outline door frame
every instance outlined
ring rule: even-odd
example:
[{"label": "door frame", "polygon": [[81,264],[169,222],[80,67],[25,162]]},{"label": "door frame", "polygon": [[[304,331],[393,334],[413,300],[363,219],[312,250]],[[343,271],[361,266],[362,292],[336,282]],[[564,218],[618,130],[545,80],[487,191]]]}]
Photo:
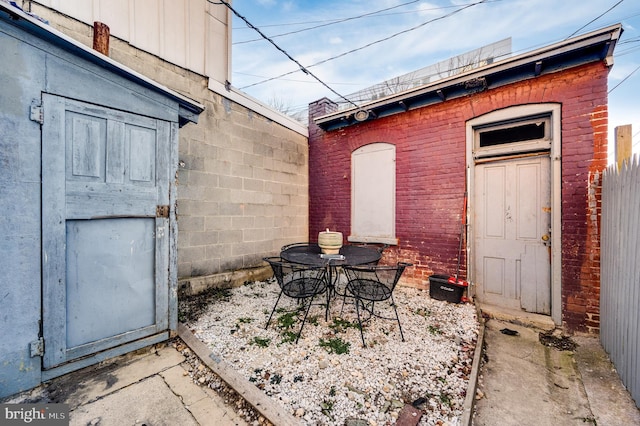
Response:
[{"label": "door frame", "polygon": [[[551,215],[551,263],[550,267],[551,303],[551,317],[558,326],[562,321],[562,288],[561,273],[562,269],[561,222],[561,104],[555,103],[545,103],[513,106],[490,112],[466,121],[466,181],[469,195],[475,193],[474,179],[476,159],[474,153],[475,131],[479,126],[498,125],[514,120],[539,115],[549,115],[551,128],[550,133],[551,138],[550,157]],[[468,280],[471,284],[470,289],[470,294],[475,297],[476,289],[474,283],[474,252],[473,248],[474,236],[474,221],[467,221],[468,225],[466,245]],[[474,217],[473,197],[468,197],[468,208],[467,212],[469,219]]]},{"label": "door frame", "polygon": [[[42,100],[45,111],[45,123],[42,127],[42,139],[49,147],[40,154],[48,167],[43,169],[43,180],[49,189],[42,187],[42,216],[54,218],[51,228],[56,231],[49,233],[43,231],[42,257],[43,261],[42,292],[43,313],[41,319],[46,351],[67,352],[70,358],[46,368],[43,355],[42,381],[47,380],[119,355],[167,340],[177,327],[177,223],[175,215],[176,191],[174,177],[177,170],[178,146],[178,123],[141,115],[134,112],[123,112],[110,107],[51,94],[43,93]],[[60,214],[65,211],[66,196],[65,191],[55,187],[58,178],[66,176],[68,165],[64,146],[65,124],[64,114],[57,122],[49,115],[85,107],[100,109],[100,115],[121,120],[125,117],[141,117],[145,124],[153,123],[161,142],[156,142],[156,159],[160,154],[164,157],[162,162],[157,160],[154,176],[157,198],[149,211],[142,214],[138,211],[125,211],[125,216],[154,218],[154,245],[163,244],[162,254],[156,248],[154,262],[156,273],[154,286],[155,320],[154,324],[70,348],[57,345],[49,338],[66,327],[66,306],[66,295],[47,287],[47,282],[58,282],[65,285],[66,265],[65,243],[60,244],[58,240],[66,242],[66,214]],[[169,206],[168,211],[159,214],[157,205]],[[93,219],[81,213],[72,219]],[[123,217],[120,212],[114,217]],[[65,223],[61,227],[55,223]],[[105,213],[107,218],[113,215]]]}]

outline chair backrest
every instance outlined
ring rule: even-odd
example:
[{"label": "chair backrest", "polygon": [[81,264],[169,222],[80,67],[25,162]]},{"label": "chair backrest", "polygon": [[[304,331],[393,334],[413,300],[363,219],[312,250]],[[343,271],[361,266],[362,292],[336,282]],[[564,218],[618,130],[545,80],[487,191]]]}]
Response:
[{"label": "chair backrest", "polygon": [[346,265],[343,267],[348,279],[348,290],[356,296],[369,300],[379,301],[384,300],[390,297],[398,282],[404,270],[413,264],[403,262],[399,262],[394,266],[367,265],[357,266],[350,266]]},{"label": "chair backrest", "polygon": [[292,248],[299,247],[305,247],[309,245],[311,243],[307,242],[295,242],[297,243],[292,243],[282,246],[281,251],[284,251]]},{"label": "chair backrest", "polygon": [[326,272],[326,268],[322,266],[312,266],[289,262],[279,257],[269,257],[263,259],[269,263],[274,273],[274,275],[283,293],[290,297],[300,299],[313,296],[322,293],[326,290],[327,285],[325,277]]}]

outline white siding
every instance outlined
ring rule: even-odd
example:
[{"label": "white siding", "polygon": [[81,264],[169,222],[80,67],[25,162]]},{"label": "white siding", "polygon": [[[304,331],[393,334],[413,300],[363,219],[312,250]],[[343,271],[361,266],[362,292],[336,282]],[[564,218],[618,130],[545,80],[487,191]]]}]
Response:
[{"label": "white siding", "polygon": [[56,10],[90,25],[97,21],[108,25],[112,35],[128,42],[133,46],[158,56],[172,63],[209,77],[222,83],[230,79],[230,16],[228,9],[223,4],[211,4],[205,0],[95,0],[89,1],[67,0],[39,0],[38,3]]}]

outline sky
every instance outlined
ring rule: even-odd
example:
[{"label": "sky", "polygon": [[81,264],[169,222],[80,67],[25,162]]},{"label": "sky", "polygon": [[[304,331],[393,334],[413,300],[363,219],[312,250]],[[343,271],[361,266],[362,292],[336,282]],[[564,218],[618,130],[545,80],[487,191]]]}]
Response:
[{"label": "sky", "polygon": [[[619,23],[624,30],[614,52],[614,64],[609,74],[609,145],[612,152],[614,127],[632,124],[634,153],[640,153],[640,0],[341,0],[233,0],[232,7],[244,20],[234,15],[232,37],[232,85],[263,102],[293,114],[304,110],[309,103],[324,97],[335,100],[394,77],[402,75],[501,40],[511,38],[513,56],[562,41],[570,37]],[[308,75],[301,71],[301,66],[314,75]]]}]

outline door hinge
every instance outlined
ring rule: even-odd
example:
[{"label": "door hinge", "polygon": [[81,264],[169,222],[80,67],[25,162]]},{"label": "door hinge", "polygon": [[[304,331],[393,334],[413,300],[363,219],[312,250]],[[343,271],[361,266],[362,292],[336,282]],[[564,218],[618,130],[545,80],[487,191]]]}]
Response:
[{"label": "door hinge", "polygon": [[37,339],[39,340],[32,341],[30,344],[30,356],[32,357],[43,356],[44,354],[44,345],[45,345],[43,336]]},{"label": "door hinge", "polygon": [[156,217],[159,218],[169,218],[170,205],[158,205],[156,208]]},{"label": "door hinge", "polygon": [[43,108],[38,100],[33,100],[30,107],[30,118],[31,120],[39,123],[39,124],[43,124],[44,122]]}]

